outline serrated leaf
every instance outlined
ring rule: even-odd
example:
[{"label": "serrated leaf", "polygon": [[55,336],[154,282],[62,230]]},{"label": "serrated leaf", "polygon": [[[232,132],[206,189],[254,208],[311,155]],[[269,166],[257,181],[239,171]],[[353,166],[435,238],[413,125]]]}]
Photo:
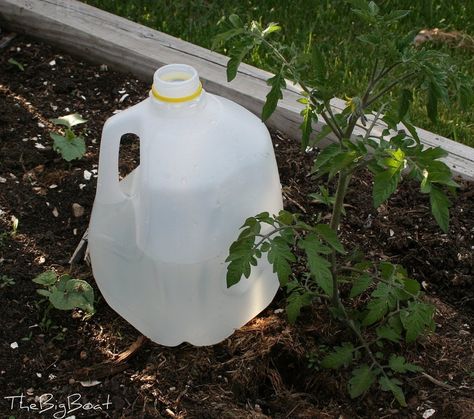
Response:
[{"label": "serrated leaf", "polygon": [[389,378],[385,375],[379,376],[379,382],[380,386],[383,391],[390,391],[401,406],[405,407],[407,406],[402,388],[400,386],[401,382],[394,378]]},{"label": "serrated leaf", "polygon": [[288,320],[290,324],[294,324],[299,316],[302,308],[311,304],[312,300],[312,295],[306,292],[302,293],[295,291],[288,296],[286,309]]},{"label": "serrated leaf", "polygon": [[81,115],[77,113],[76,113],[71,114],[55,118],[49,120],[56,125],[62,125],[67,127],[70,128],[77,125],[87,122],[87,120],[83,119]]},{"label": "serrated leaf", "polygon": [[371,299],[367,305],[368,312],[367,313],[363,320],[363,324],[367,326],[372,324],[383,318],[388,311],[396,306],[397,298],[396,296],[397,288],[391,287],[393,286],[381,282],[377,286],[375,290],[371,294]]},{"label": "serrated leaf", "polygon": [[255,236],[250,236],[238,240],[233,243],[232,244],[229,250],[229,256],[227,257],[226,262],[230,262],[227,268],[226,282],[228,288],[238,283],[242,276],[249,277],[251,272],[251,265],[254,265],[255,256],[254,255],[254,246]]},{"label": "serrated leaf", "polygon": [[265,121],[272,115],[276,108],[279,100],[283,98],[282,88],[283,90],[286,86],[286,82],[282,74],[278,73],[273,77],[267,80],[267,84],[271,86],[270,92],[267,94],[265,103],[262,110],[262,115],[261,117],[262,121]]},{"label": "serrated leaf", "polygon": [[85,142],[83,137],[76,137],[71,140],[63,136],[56,133],[51,132],[50,136],[53,140],[53,149],[59,153],[63,158],[65,160],[69,162],[70,161],[81,158],[86,152],[86,147]]},{"label": "serrated leaf", "polygon": [[398,105],[398,116],[400,122],[407,115],[412,99],[412,93],[410,90],[406,89],[402,89],[400,93],[400,95]]},{"label": "serrated leaf", "polygon": [[359,295],[369,288],[373,281],[373,278],[368,274],[363,274],[359,276],[354,280],[353,285],[350,292],[350,298],[353,298]]},{"label": "serrated leaf", "polygon": [[382,325],[377,328],[376,331],[378,337],[381,338],[397,343],[398,343],[401,337],[401,332],[396,330],[388,325]]},{"label": "serrated leaf", "polygon": [[451,205],[451,203],[444,192],[440,189],[432,185],[430,191],[430,197],[431,211],[435,219],[442,230],[446,233],[449,231],[449,208]]},{"label": "serrated leaf", "polygon": [[238,71],[238,67],[239,67],[243,59],[252,48],[252,45],[245,45],[238,47],[234,47],[230,52],[230,58],[227,64],[227,68],[226,72],[227,76],[227,81],[229,82],[233,80],[236,76]]},{"label": "serrated leaf", "polygon": [[245,30],[242,28],[234,28],[219,34],[214,37],[212,47],[213,50],[219,45],[237,36],[242,34]]},{"label": "serrated leaf", "polygon": [[334,249],[341,254],[346,254],[343,246],[339,240],[337,234],[329,225],[325,224],[319,224],[315,226],[315,230],[320,237],[325,241]]},{"label": "serrated leaf", "polygon": [[35,277],[32,281],[38,284],[45,285],[45,286],[49,285],[53,285],[57,281],[58,277],[54,271],[47,271],[42,273]]},{"label": "serrated leaf", "polygon": [[268,260],[273,266],[273,272],[277,273],[279,281],[281,285],[285,285],[291,273],[291,268],[290,263],[295,262],[296,258],[292,252],[290,247],[287,241],[278,235],[277,237],[270,241],[271,247],[268,253]]},{"label": "serrated leaf", "polygon": [[320,255],[319,253],[326,254],[330,253],[330,249],[322,244],[319,239],[315,234],[308,234],[306,237],[298,242],[299,247],[305,250],[308,266],[311,274],[317,284],[327,295],[331,296],[333,292],[333,281],[332,274],[330,269],[331,265],[329,261]]},{"label": "serrated leaf", "polygon": [[353,358],[353,353],[354,349],[353,344],[345,342],[342,346],[335,347],[333,351],[328,354],[322,359],[321,364],[322,367],[332,369],[337,369],[343,366],[347,366],[352,362]]},{"label": "serrated leaf", "polygon": [[312,132],[313,109],[312,106],[306,106],[301,112],[301,116],[303,116],[303,121],[300,127],[302,134],[301,144],[302,150],[306,150],[309,143],[309,139]]},{"label": "serrated leaf", "polygon": [[398,169],[391,168],[379,173],[374,176],[373,199],[374,208],[377,208],[393,194],[397,188],[400,178],[400,170]]},{"label": "serrated leaf", "polygon": [[312,169],[312,173],[320,171],[322,168],[331,163],[332,159],[341,152],[341,146],[337,143],[332,143],[326,147],[320,152],[316,158]]},{"label": "serrated leaf", "polygon": [[403,356],[397,356],[393,354],[392,354],[389,360],[389,367],[395,372],[401,373],[412,372],[417,372],[422,371],[422,368],[416,365],[409,363],[408,364]]},{"label": "serrated leaf", "polygon": [[433,314],[434,316],[434,306],[420,302],[413,302],[405,309],[400,312],[400,319],[404,328],[406,331],[406,341],[409,343],[414,342],[417,338],[419,336],[428,330],[432,330],[434,327]]},{"label": "serrated leaf", "polygon": [[376,377],[374,373],[371,369],[367,364],[363,364],[357,368],[352,371],[352,377],[348,383],[349,393],[351,398],[355,398],[365,393],[371,386],[375,381]]}]

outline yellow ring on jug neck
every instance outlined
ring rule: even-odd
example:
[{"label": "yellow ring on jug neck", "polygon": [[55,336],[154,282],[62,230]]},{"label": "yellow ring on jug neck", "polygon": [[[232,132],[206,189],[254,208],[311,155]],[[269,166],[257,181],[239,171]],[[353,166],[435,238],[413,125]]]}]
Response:
[{"label": "yellow ring on jug neck", "polygon": [[201,83],[200,82],[198,89],[192,94],[187,96],[181,97],[176,98],[163,96],[159,94],[153,84],[151,91],[154,97],[159,100],[162,101],[172,103],[179,103],[189,101],[194,99],[198,97],[202,92],[203,88]]}]

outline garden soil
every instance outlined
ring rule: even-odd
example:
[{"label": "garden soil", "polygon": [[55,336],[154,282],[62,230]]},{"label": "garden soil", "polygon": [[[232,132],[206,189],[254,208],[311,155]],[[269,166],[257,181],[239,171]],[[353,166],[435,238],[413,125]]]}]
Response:
[{"label": "garden soil", "polygon": [[[68,262],[87,227],[94,199],[101,129],[107,117],[146,98],[151,85],[99,65],[87,63],[32,39],[17,37],[0,51],[0,293],[0,412],[2,417],[23,418],[45,417],[182,418],[474,418],[474,238],[474,184],[464,182],[453,202],[449,234],[442,234],[430,214],[428,200],[413,183],[405,182],[394,196],[376,211],[372,206],[370,173],[355,178],[345,208],[347,215],[341,228],[344,245],[375,260],[387,260],[404,265],[411,276],[422,283],[428,300],[436,304],[436,332],[417,343],[400,348],[409,360],[423,367],[424,374],[411,374],[404,378],[408,407],[400,408],[390,394],[375,388],[354,401],[346,393],[350,370],[331,371],[310,367],[321,345],[334,346],[352,337],[329,317],[323,302],[305,309],[295,325],[289,325],[284,314],[285,296],[281,290],[269,308],[222,343],[207,347],[194,347],[186,343],[171,349],[140,338],[140,333],[109,308],[97,289],[89,266],[82,262],[71,267]],[[316,152],[302,153],[297,142],[273,132],[286,209],[304,214],[305,219],[328,218],[327,208],[311,201],[308,195],[317,191],[317,182],[307,176]],[[95,287],[97,314],[86,320],[80,311],[48,311],[31,278],[50,268],[88,281]],[[49,132],[57,129],[49,119],[76,112],[89,121],[76,129],[85,136],[88,151],[82,159],[67,163],[53,150]],[[123,176],[138,164],[138,141],[129,136],[122,141],[120,169]],[[30,407],[41,394],[51,394],[51,407],[41,415]],[[69,400],[77,410],[66,415],[61,404]],[[23,394],[23,409],[16,397]],[[11,219],[19,220],[16,230]]]}]

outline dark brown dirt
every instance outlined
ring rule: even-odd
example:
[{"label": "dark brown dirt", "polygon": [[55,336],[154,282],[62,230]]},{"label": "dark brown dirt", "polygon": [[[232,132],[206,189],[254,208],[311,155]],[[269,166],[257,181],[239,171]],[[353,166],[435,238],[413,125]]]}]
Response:
[{"label": "dark brown dirt", "polygon": [[[101,383],[91,387],[82,386],[80,370],[111,359],[136,341],[140,334],[99,299],[96,315],[85,322],[79,312],[50,311],[45,318],[45,306],[30,279],[50,267],[64,273],[69,270],[68,260],[87,226],[95,191],[99,139],[103,123],[116,109],[124,109],[146,97],[149,86],[128,75],[107,71],[99,66],[82,62],[41,43],[19,37],[3,50],[0,59],[0,269],[0,275],[13,279],[15,284],[2,287],[0,354],[0,412],[5,416],[34,418],[38,413],[19,408],[17,399],[12,410],[8,396],[25,394],[24,404],[34,403],[35,396],[50,392],[58,403],[66,402],[68,396],[79,392],[82,404],[112,402],[100,411],[75,411],[76,417],[145,418],[291,418],[420,417],[429,409],[435,409],[434,418],[474,418],[473,302],[474,254],[474,185],[466,182],[453,201],[450,234],[442,234],[429,214],[429,204],[412,183],[405,183],[387,204],[375,211],[371,205],[369,173],[354,179],[354,187],[348,197],[347,216],[342,229],[346,246],[363,252],[376,260],[387,259],[404,265],[413,277],[423,282],[428,297],[437,307],[437,332],[417,344],[405,347],[407,358],[423,367],[427,374],[454,387],[448,390],[421,375],[412,375],[405,379],[408,407],[401,410],[387,393],[375,389],[361,399],[351,400],[345,391],[350,371],[318,371],[308,367],[308,355],[320,344],[330,345],[343,341],[346,333],[330,318],[322,305],[307,309],[296,326],[290,326],[278,309],[284,307],[284,296],[279,294],[270,307],[227,340],[215,346],[197,348],[187,344],[171,349],[148,342],[118,371],[100,379]],[[319,212],[326,217],[326,208],[310,202],[307,195],[318,188],[307,176],[313,155],[301,153],[297,144],[275,133],[274,141],[287,208],[313,217]],[[66,164],[51,148],[49,119],[77,111],[88,120],[85,130],[87,153],[83,159]],[[129,138],[122,150],[121,170],[124,175],[137,164],[137,142]],[[94,284],[90,269],[80,264],[71,273]],[[72,212],[72,203],[83,205],[86,214],[76,219]],[[15,235],[12,231],[12,215],[20,221]],[[24,65],[24,71],[7,62],[11,58]],[[85,169],[93,174],[89,182],[83,178]],[[54,417],[52,408],[42,417]],[[19,348],[10,347],[16,341]]]}]

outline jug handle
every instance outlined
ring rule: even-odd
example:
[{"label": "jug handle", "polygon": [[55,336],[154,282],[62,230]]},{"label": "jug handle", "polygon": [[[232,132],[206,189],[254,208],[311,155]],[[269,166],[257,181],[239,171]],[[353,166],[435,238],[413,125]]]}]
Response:
[{"label": "jug handle", "polygon": [[119,183],[119,156],[120,142],[121,138],[124,134],[131,133],[139,135],[137,128],[138,124],[138,118],[134,106],[124,111],[109,118],[104,125],[101,139],[98,172],[98,178],[96,200],[102,204],[115,204],[125,200],[129,197],[121,190]]}]

